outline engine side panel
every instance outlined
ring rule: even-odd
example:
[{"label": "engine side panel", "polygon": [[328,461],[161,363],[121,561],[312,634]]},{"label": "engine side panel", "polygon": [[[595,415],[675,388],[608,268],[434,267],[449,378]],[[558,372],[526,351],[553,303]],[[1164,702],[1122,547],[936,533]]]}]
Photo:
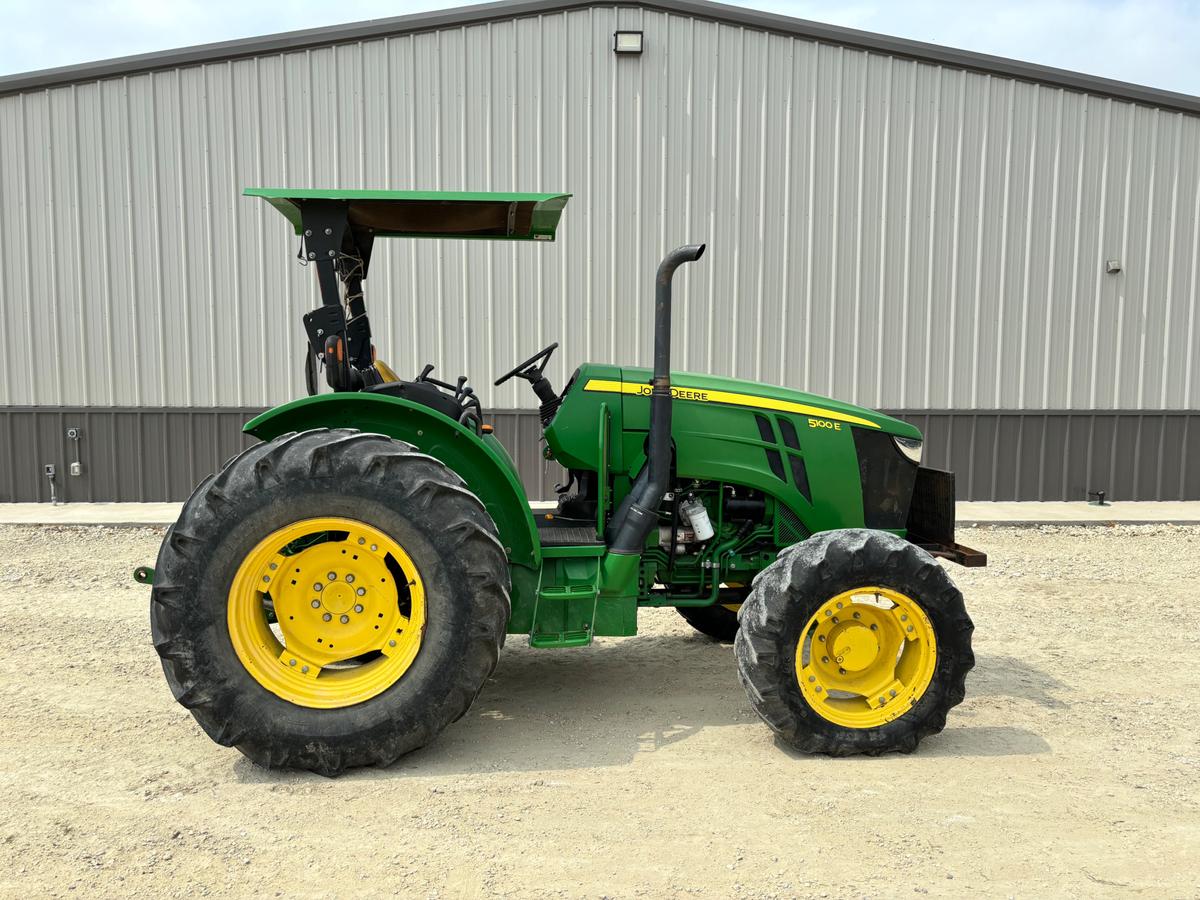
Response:
[{"label": "engine side panel", "polygon": [[[903,535],[903,515],[895,522],[864,515],[863,482],[855,433],[894,434],[920,439],[920,432],[908,423],[830,399],[776,387],[709,376],[674,373],[672,435],[675,443],[677,475],[682,479],[722,482],[750,487],[776,499],[795,515],[808,533],[838,528],[863,527],[868,517]],[[567,467],[595,470],[598,462],[595,442],[577,437],[596,418],[601,401],[615,408],[613,470],[632,477],[643,465],[649,418],[649,370],[587,365],[582,366],[546,436],[551,451]],[[907,508],[908,496],[892,496],[888,502]]]}]

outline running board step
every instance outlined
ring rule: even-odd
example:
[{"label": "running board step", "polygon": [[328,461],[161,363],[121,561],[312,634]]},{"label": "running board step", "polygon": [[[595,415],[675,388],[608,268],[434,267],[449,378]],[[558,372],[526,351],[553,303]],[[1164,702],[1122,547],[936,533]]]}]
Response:
[{"label": "running board step", "polygon": [[530,636],[530,646],[536,648],[576,647],[587,646],[592,642],[598,596],[599,556],[544,557]]}]

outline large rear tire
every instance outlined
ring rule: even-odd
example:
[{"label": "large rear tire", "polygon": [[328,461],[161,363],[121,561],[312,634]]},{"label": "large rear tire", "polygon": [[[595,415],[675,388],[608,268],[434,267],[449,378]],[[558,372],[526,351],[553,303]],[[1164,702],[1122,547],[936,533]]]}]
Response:
[{"label": "large rear tire", "polygon": [[199,486],[166,536],[159,553],[151,602],[151,631],[173,694],[216,743],[236,747],[260,766],[308,769],[330,777],[354,765],[385,765],[423,745],[464,714],[495,667],[510,611],[508,564],[490,516],[458,476],[436,460],[385,436],[342,429],[294,433],[248,449]]},{"label": "large rear tire", "polygon": [[888,532],[850,529],[822,533],[787,549],[755,579],[753,590],[741,610],[735,653],[740,678],[757,712],[784,741],[799,750],[836,756],[913,751],[924,737],[942,731],[948,711],[964,699],[966,674],[975,663],[971,648],[972,625],[960,593],[939,564],[926,552]]}]

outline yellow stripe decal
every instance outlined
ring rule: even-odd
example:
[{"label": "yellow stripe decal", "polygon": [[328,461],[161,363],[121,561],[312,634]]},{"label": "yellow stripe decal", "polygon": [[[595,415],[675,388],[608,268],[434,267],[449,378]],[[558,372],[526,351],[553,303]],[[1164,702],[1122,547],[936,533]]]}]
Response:
[{"label": "yellow stripe decal", "polygon": [[[737,393],[685,387],[672,385],[671,391],[673,399],[701,402],[712,402],[793,413],[874,428],[880,428],[878,424],[853,415],[804,404]],[[585,384],[584,391],[617,393],[641,396],[650,396],[651,386],[645,383],[632,383],[609,380],[591,379]]]}]

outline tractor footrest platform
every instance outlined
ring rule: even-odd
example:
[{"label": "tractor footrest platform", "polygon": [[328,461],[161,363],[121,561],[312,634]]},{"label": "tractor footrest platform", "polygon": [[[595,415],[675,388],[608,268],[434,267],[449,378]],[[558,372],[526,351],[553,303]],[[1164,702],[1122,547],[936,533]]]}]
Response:
[{"label": "tractor footrest platform", "polygon": [[554,547],[596,545],[603,543],[598,539],[595,521],[552,514],[534,516],[540,541],[543,547]]},{"label": "tractor footrest platform", "polygon": [[564,527],[541,527],[538,531],[542,545],[555,547],[564,546],[595,545],[603,543],[597,539],[595,527],[571,526]]}]

